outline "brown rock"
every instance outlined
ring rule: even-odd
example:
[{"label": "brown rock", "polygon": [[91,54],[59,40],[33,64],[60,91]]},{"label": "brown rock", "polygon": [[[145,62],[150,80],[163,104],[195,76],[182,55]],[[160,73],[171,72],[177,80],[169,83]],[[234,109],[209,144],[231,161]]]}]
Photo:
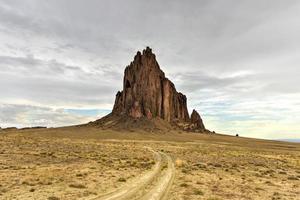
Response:
[{"label": "brown rock", "polygon": [[188,129],[204,129],[201,117],[196,111],[193,112],[192,119],[190,119],[187,107],[187,99],[185,95],[177,91],[173,83],[167,78],[166,78],[164,73],[160,68],[155,55],[148,46],[142,53],[138,51],[130,65],[125,68],[123,83],[123,91],[119,91],[116,95],[115,101],[112,113],[110,114],[101,121],[96,122],[104,125],[104,121],[116,116],[120,119],[127,119],[129,116],[133,118],[140,118],[144,117],[146,119],[160,118],[181,128],[180,123],[187,124]]},{"label": "brown rock", "polygon": [[129,116],[133,117],[134,118],[141,118],[143,116],[140,105],[138,101],[135,101],[133,104],[133,105],[129,111]]},{"label": "brown rock", "polygon": [[204,130],[205,128],[205,127],[201,118],[199,114],[196,110],[193,110],[193,111],[191,115],[191,122],[194,126],[195,129],[200,129]]},{"label": "brown rock", "polygon": [[160,68],[156,60],[156,56],[153,54],[151,49],[148,46],[142,53],[138,52],[129,66],[126,67],[124,74],[123,87],[123,91],[117,93],[115,103],[113,110],[113,114],[128,114],[132,117],[132,109],[134,102],[139,102],[141,115],[149,118],[156,117],[162,118],[169,122],[173,121],[175,119],[179,119],[187,122],[189,118],[186,102],[186,97],[182,94],[177,92],[173,83],[165,77],[164,73]]},{"label": "brown rock", "polygon": [[151,112],[147,107],[146,112],[146,116],[148,119],[152,119],[152,117],[153,117]]},{"label": "brown rock", "polygon": [[115,101],[113,109],[113,114],[121,114],[123,109],[123,92],[118,91],[116,95]]}]

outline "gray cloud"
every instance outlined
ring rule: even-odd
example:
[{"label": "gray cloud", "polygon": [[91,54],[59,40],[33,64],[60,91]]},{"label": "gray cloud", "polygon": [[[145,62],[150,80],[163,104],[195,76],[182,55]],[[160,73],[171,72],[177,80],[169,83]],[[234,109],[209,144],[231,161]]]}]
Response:
[{"label": "gray cloud", "polygon": [[[4,100],[11,101],[9,98],[27,100],[45,105],[60,106],[67,104],[81,106],[92,106],[104,104],[112,104],[113,99],[116,88],[112,82],[117,82],[120,75],[120,73],[112,71],[109,67],[90,68],[91,72],[85,72],[82,68],[75,66],[71,66],[58,62],[55,60],[45,60],[37,59],[32,56],[22,57],[18,57],[0,56],[0,66],[2,70],[0,73],[0,81],[1,99]],[[106,76],[106,80],[102,78]]]},{"label": "gray cloud", "polygon": [[[100,1],[68,0],[54,0],[50,1],[28,0],[24,1],[12,0],[0,0],[0,104],[16,104],[55,108],[74,108],[78,107],[111,108],[116,91],[121,89],[123,69],[132,59],[136,51],[150,45],[156,54],[161,67],[176,85],[177,89],[188,95],[189,105],[202,111],[208,128],[227,131],[226,123],[235,128],[244,127],[240,131],[255,135],[255,124],[260,124],[254,116],[267,112],[264,124],[275,121],[283,125],[266,131],[269,139],[279,128],[284,132],[296,131],[287,128],[289,123],[296,123],[288,115],[299,115],[296,102],[300,100],[299,78],[300,30],[299,22],[300,4],[298,0],[235,1],[195,0],[184,2],[180,0],[166,1],[125,0],[127,1],[107,0]],[[267,107],[271,100],[283,103],[284,109],[274,111],[276,106]],[[249,113],[245,106],[245,102],[258,112]],[[219,108],[227,112],[218,112],[214,108]]]},{"label": "gray cloud", "polygon": [[[209,75],[202,71],[196,71],[192,73],[180,73],[175,75],[175,79],[179,81],[181,83],[180,86],[181,89],[188,92],[196,92],[198,91],[211,89],[216,90],[222,87],[224,89],[228,89],[241,86],[241,88],[243,84],[249,84],[257,75],[247,73],[234,76],[227,76],[223,77],[216,75]],[[252,89],[248,86],[247,85],[248,89]],[[246,85],[243,86],[246,87]]]},{"label": "gray cloud", "polygon": [[17,127],[21,127],[44,126],[51,127],[71,125],[86,123],[94,118],[72,114],[66,112],[62,109],[53,109],[49,107],[43,107],[26,105],[6,104],[2,104],[0,107],[0,123],[6,127],[16,126]]}]

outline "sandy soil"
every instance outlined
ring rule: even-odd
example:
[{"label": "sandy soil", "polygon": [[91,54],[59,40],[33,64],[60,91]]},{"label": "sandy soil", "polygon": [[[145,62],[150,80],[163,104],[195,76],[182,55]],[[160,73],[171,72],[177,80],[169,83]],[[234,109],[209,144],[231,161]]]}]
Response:
[{"label": "sandy soil", "polygon": [[120,132],[88,128],[69,127],[69,128],[35,130],[0,132],[0,199],[46,199],[50,200],[69,199],[178,199],[208,199],[212,200],[223,199],[300,199],[300,144],[252,139],[219,135],[208,135],[179,132],[157,133],[133,132]]},{"label": "sandy soil", "polygon": [[0,199],[87,199],[87,197],[96,196],[110,190],[121,186],[139,174],[150,169],[154,163],[153,156],[151,152],[139,146],[136,147],[132,144],[128,144],[109,142],[100,142],[65,139],[46,139],[41,137],[35,138],[24,136],[15,137],[11,135],[1,137],[0,142]]}]

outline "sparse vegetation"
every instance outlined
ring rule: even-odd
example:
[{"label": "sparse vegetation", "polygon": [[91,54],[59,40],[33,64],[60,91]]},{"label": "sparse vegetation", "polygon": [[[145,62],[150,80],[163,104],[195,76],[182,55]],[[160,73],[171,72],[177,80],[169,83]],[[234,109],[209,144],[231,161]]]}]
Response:
[{"label": "sparse vegetation", "polygon": [[48,200],[60,200],[60,198],[53,196],[49,197],[48,196]]},{"label": "sparse vegetation", "polygon": [[181,182],[180,187],[187,187],[190,186],[186,183],[182,183]]},{"label": "sparse vegetation", "polygon": [[198,189],[194,189],[194,195],[201,195],[201,196],[205,194],[200,190]]},{"label": "sparse vegetation", "polygon": [[[2,199],[10,199],[13,195],[17,200],[28,199],[33,195],[37,197],[48,194],[42,198],[50,200],[73,199],[77,196],[83,197],[100,195],[119,187],[131,183],[132,179],[137,178],[146,171],[150,171],[156,162],[153,153],[144,147],[147,146],[171,156],[175,164],[176,174],[174,182],[171,188],[171,194],[176,194],[176,198],[171,196],[169,200],[186,199],[194,200],[201,199],[208,199],[212,200],[231,199],[236,200],[244,198],[243,191],[249,199],[296,199],[300,186],[300,167],[299,163],[300,145],[276,142],[252,140],[244,138],[240,138],[200,134],[196,135],[172,132],[149,138],[147,134],[133,132],[129,133],[109,132],[92,129],[85,129],[81,130],[68,128],[62,129],[24,130],[26,134],[21,131],[15,132],[11,131],[0,136],[0,194]],[[163,162],[161,173],[165,173],[168,168],[167,163]],[[110,138],[115,140],[101,140]],[[152,142],[148,139],[157,140]],[[119,140],[124,138],[129,140]]]},{"label": "sparse vegetation", "polygon": [[119,182],[126,182],[126,179],[121,177],[121,178],[118,179]]},{"label": "sparse vegetation", "polygon": [[82,189],[87,187],[86,186],[82,184],[78,183],[73,183],[69,185],[69,187],[74,188]]},{"label": "sparse vegetation", "polygon": [[286,179],[291,180],[299,180],[298,177],[294,176],[290,176]]}]

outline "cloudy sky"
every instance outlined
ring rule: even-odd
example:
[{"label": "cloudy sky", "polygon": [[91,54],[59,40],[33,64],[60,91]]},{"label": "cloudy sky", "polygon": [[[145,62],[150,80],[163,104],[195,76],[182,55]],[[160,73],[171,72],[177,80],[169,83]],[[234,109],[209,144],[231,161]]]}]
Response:
[{"label": "cloudy sky", "polygon": [[0,126],[61,126],[82,123],[94,120],[110,112],[116,92],[121,89],[123,71],[133,58],[137,50],[141,50],[148,46],[152,48],[162,69],[175,84],[178,90],[187,95],[189,109],[196,108],[201,114],[208,129],[230,134],[238,133],[243,136],[273,139],[284,138],[300,138],[300,0],[192,0],[188,1],[176,0],[159,1],[155,0],[53,0],[49,1],[31,0],[0,0]]}]

